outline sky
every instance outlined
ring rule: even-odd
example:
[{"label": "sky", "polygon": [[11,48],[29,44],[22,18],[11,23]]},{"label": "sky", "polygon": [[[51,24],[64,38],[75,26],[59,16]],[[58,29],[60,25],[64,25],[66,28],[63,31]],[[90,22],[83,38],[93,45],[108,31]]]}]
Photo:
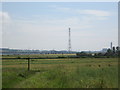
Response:
[{"label": "sky", "polygon": [[116,46],[118,45],[118,3],[116,2],[6,2],[2,3],[2,10],[0,10],[0,18],[2,18],[2,23],[0,20],[0,24],[2,24],[2,36],[2,47],[16,48],[21,49],[29,49],[50,50],[68,50],[68,28],[71,28],[71,42],[72,50],[75,51],[80,51],[91,50],[93,51],[100,50],[103,48],[109,48],[110,46],[110,42],[113,42],[113,45]]}]

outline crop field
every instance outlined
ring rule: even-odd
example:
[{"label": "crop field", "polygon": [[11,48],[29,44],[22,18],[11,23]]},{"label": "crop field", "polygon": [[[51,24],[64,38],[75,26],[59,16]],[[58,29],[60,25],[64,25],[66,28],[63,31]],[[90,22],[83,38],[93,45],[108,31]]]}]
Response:
[{"label": "crop field", "polygon": [[[30,62],[30,71],[27,70],[28,64],[27,60],[23,59],[10,59],[2,60],[2,87],[5,88],[118,88],[118,58],[62,58],[58,59],[31,59]],[[29,55],[29,57],[55,57],[60,56],[58,55]],[[24,57],[28,57],[27,55],[13,55],[7,56],[3,56],[3,58]],[[64,55],[67,56],[69,55]]]}]

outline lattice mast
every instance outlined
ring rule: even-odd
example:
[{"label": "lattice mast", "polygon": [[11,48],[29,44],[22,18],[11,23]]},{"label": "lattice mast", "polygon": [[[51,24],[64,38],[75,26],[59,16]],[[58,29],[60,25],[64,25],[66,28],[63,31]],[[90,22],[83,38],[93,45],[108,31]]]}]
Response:
[{"label": "lattice mast", "polygon": [[69,39],[68,44],[69,42],[68,48],[69,54],[71,51],[71,31],[69,27]]}]

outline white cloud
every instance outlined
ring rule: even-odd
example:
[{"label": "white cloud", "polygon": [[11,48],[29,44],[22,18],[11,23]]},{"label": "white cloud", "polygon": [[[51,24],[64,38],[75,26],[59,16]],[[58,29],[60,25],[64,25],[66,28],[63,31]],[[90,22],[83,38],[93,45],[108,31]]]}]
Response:
[{"label": "white cloud", "polygon": [[63,11],[70,11],[72,9],[64,7],[59,7],[61,8],[56,8]]},{"label": "white cloud", "polygon": [[97,16],[110,16],[112,14],[110,12],[101,10],[77,10],[78,13],[83,14],[87,14]]},{"label": "white cloud", "polygon": [[4,12],[0,11],[0,23],[9,23],[11,19],[9,14],[6,12]]},{"label": "white cloud", "polygon": [[[68,12],[71,13],[83,14],[90,15],[94,16],[103,17],[111,16],[113,14],[111,12],[103,10],[99,10],[89,9],[75,9],[63,7],[55,6],[51,6],[51,7],[56,9],[60,11],[68,13]],[[103,20],[105,19],[101,19],[99,20]]]}]

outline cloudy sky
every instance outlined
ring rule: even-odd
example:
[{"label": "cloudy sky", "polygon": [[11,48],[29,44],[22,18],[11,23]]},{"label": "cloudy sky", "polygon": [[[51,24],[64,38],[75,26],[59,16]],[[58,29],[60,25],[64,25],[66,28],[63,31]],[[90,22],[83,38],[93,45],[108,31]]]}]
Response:
[{"label": "cloudy sky", "polygon": [[113,2],[109,3],[101,2],[71,2],[28,2],[7,2],[2,4],[2,10],[0,10],[0,18],[2,18],[2,23],[0,20],[0,24],[2,24],[3,25],[2,30],[2,38],[3,42],[2,43],[2,47],[28,49],[53,50],[68,50],[68,29],[70,26],[71,30],[71,40],[72,50],[76,51],[89,50],[100,50],[103,48],[109,48],[110,46],[110,42],[113,42],[113,45],[117,46],[118,42],[118,24],[117,26],[118,20],[118,3]]}]

